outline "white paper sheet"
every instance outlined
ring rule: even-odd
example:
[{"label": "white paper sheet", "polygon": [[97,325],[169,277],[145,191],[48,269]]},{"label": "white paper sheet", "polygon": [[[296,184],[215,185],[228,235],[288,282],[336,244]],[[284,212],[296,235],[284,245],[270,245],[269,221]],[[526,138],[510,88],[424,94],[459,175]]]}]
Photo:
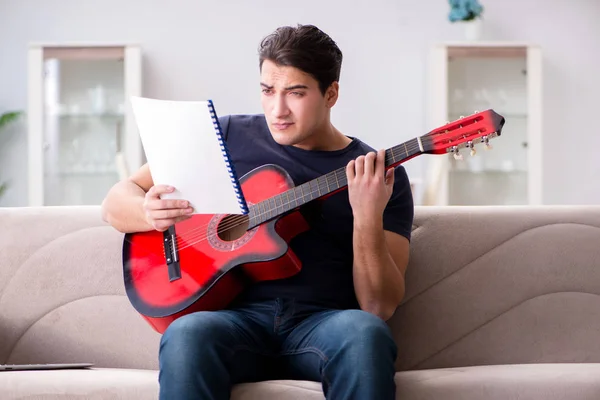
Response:
[{"label": "white paper sheet", "polygon": [[232,183],[208,106],[208,101],[180,101],[160,100],[131,96],[131,102],[133,111],[154,183],[170,185],[176,188],[174,192],[163,195],[162,198],[186,199],[190,202],[195,214],[242,214],[242,209]]}]

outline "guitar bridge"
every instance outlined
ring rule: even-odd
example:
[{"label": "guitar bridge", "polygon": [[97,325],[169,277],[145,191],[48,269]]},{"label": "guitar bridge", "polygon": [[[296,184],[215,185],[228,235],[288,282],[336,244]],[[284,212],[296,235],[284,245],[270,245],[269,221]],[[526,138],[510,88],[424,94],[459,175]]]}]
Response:
[{"label": "guitar bridge", "polygon": [[175,229],[174,225],[173,225],[163,232],[163,238],[164,252],[168,270],[169,280],[173,281],[181,278],[181,272],[179,260],[179,254],[177,244]]}]

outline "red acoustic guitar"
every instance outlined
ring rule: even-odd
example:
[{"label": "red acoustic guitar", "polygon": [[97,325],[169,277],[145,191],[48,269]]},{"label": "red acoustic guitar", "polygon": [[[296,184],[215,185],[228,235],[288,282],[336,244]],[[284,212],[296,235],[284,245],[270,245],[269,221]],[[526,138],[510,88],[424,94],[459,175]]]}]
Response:
[{"label": "red acoustic guitar", "polygon": [[[274,165],[266,165],[249,172],[240,179],[243,194],[249,205],[249,213],[244,215],[196,215],[171,227],[165,232],[154,231],[126,234],[123,244],[123,269],[126,292],[131,303],[157,332],[163,333],[172,321],[183,315],[197,311],[222,309],[236,297],[245,286],[258,281],[287,278],[301,270],[301,263],[287,245],[291,238],[308,228],[297,209],[308,202],[328,196],[347,187],[345,167],[295,187],[286,171]],[[449,123],[422,136],[386,150],[386,170],[421,154],[453,154],[458,158],[461,147],[474,151],[474,144],[483,143],[487,146],[490,139],[500,135],[505,119],[493,110],[486,110]]]}]

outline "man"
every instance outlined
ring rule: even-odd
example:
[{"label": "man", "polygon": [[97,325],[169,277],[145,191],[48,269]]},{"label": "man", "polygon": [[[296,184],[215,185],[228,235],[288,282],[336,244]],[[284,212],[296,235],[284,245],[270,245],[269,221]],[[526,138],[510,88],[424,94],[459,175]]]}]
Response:
[{"label": "man", "polygon": [[[253,284],[225,310],[190,314],[173,321],[161,339],[159,354],[160,399],[228,399],[234,383],[282,378],[320,381],[327,399],[391,399],[395,398],[394,367],[396,347],[386,323],[404,296],[404,276],[408,261],[410,232],[413,218],[413,202],[405,170],[402,166],[384,172],[384,151],[376,152],[358,139],[343,134],[330,123],[330,111],[337,101],[342,53],[331,38],[314,26],[281,27],[262,41],[260,48],[260,83],[264,115],[229,116],[221,119],[222,129],[235,167],[240,177],[256,167],[270,163],[285,168],[297,185],[345,166],[349,190],[336,193],[325,200],[309,203],[301,211],[311,228],[290,241],[290,246],[302,262],[302,271],[290,278]],[[191,210],[185,201],[160,200],[159,196],[169,190],[165,185],[154,185],[147,164],[130,178],[115,185],[108,194],[103,204],[103,218],[121,232],[161,231],[189,216]]]}]

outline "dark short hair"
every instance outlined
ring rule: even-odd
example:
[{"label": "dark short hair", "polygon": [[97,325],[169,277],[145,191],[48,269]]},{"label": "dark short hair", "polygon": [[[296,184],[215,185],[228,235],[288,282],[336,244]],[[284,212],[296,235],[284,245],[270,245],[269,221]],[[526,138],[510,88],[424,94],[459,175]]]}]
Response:
[{"label": "dark short hair", "polygon": [[259,66],[262,70],[263,61],[269,60],[279,65],[295,67],[312,76],[318,81],[320,89],[323,95],[332,83],[339,80],[342,61],[342,52],[334,41],[325,33],[313,25],[298,25],[297,27],[285,26],[277,29],[262,40],[259,49]]}]

